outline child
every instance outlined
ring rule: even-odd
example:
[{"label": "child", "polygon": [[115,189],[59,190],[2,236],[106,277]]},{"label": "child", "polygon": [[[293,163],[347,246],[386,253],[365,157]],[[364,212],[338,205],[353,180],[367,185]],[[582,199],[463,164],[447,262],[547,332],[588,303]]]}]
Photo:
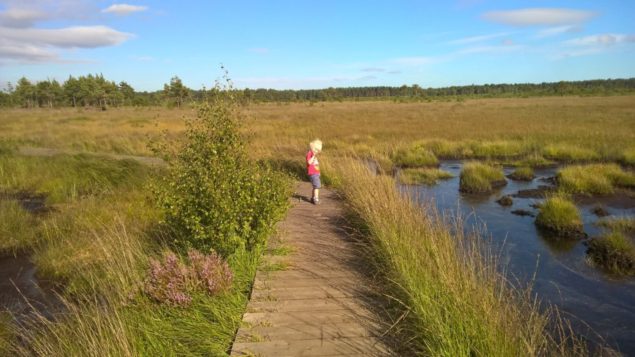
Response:
[{"label": "child", "polygon": [[322,141],[317,139],[309,143],[310,149],[306,155],[307,171],[313,188],[311,202],[316,205],[319,204],[319,189],[321,188],[320,175],[319,163],[316,155],[322,151]]}]

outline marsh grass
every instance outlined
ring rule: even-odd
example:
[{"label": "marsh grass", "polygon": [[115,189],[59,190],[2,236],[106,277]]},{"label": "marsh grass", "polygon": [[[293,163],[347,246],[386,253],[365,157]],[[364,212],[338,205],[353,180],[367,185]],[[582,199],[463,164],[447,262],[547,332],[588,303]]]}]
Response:
[{"label": "marsh grass", "polygon": [[635,174],[624,170],[618,164],[591,164],[589,165],[578,165],[568,166],[562,169],[557,175],[558,189],[563,192],[577,194],[593,195],[594,194],[609,194],[614,193],[616,188],[635,188]]},{"label": "marsh grass", "polygon": [[15,254],[21,250],[25,250],[34,245],[37,239],[38,229],[38,223],[29,212],[28,212],[15,200],[4,200],[0,197],[0,254],[4,254],[8,253]]},{"label": "marsh grass", "polygon": [[523,166],[525,167],[520,167],[518,168],[512,173],[508,176],[512,179],[522,181],[530,181],[534,179],[534,172],[532,168],[528,166]]},{"label": "marsh grass", "polygon": [[401,148],[396,151],[393,155],[392,160],[395,165],[403,167],[423,167],[438,166],[439,162],[436,156],[432,152],[421,146],[415,146],[408,148]]},{"label": "marsh grass", "polygon": [[573,202],[561,195],[556,195],[545,200],[541,205],[535,221],[536,225],[547,230],[555,233],[560,236],[575,236],[582,232],[582,220],[579,211]]},{"label": "marsh grass", "polygon": [[614,217],[611,218],[599,220],[597,224],[602,227],[608,228],[615,231],[625,232],[626,233],[631,232],[635,232],[635,217]]},{"label": "marsh grass", "polygon": [[614,274],[621,275],[635,275],[635,244],[632,239],[628,237],[620,230],[613,230],[613,231],[598,238],[594,238],[589,242],[588,251],[589,257],[594,264],[601,267]]},{"label": "marsh grass", "polygon": [[622,154],[621,161],[623,164],[631,166],[635,166],[635,148],[629,148],[624,150]]},{"label": "marsh grass", "polygon": [[98,195],[111,192],[118,187],[136,187],[145,180],[151,170],[147,167],[137,162],[130,160],[118,160],[80,154],[78,155],[60,155],[45,157],[0,156],[0,190],[11,192],[23,191],[46,195],[48,204],[53,204],[67,202],[89,195]]},{"label": "marsh grass", "polygon": [[448,172],[435,168],[407,168],[399,171],[399,181],[404,184],[411,185],[423,184],[426,185],[434,185],[440,180],[448,179],[454,177],[453,175]]},{"label": "marsh grass", "polygon": [[476,162],[468,162],[463,167],[463,169],[460,175],[460,191],[468,193],[488,193],[498,186],[504,186],[506,182],[502,169],[488,164]]},{"label": "marsh grass", "polygon": [[543,150],[543,154],[546,158],[562,162],[587,162],[600,159],[600,155],[594,150],[580,146],[563,143],[547,145]]},{"label": "marsh grass", "polygon": [[[440,216],[430,207],[423,208],[396,189],[394,179],[386,176],[374,176],[359,162],[346,160],[338,164],[338,171],[342,177],[341,188],[353,211],[362,223],[362,229],[371,247],[373,263],[385,274],[384,279],[390,282],[389,294],[407,313],[407,318],[398,320],[394,328],[408,336],[407,353],[437,356],[513,356],[572,355],[585,352],[584,346],[569,333],[553,310],[539,311],[538,303],[528,289],[511,287],[505,276],[498,272],[496,259],[477,235],[464,233],[459,221],[449,221]],[[562,326],[559,330],[552,335],[550,329],[554,326]]]}]

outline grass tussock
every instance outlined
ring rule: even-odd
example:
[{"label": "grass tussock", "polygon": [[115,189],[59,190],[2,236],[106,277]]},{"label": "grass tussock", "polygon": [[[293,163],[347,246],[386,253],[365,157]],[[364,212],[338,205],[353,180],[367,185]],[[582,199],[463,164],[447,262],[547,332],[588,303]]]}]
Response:
[{"label": "grass tussock", "polygon": [[440,180],[448,179],[454,177],[453,175],[446,171],[440,169],[434,168],[407,168],[399,171],[399,180],[402,184],[411,185],[417,185],[421,184],[426,185],[434,185]]},{"label": "grass tussock", "polygon": [[15,254],[17,251],[27,249],[33,245],[37,241],[38,226],[37,222],[30,213],[23,209],[23,208],[16,200],[4,200],[0,197],[0,254],[9,253]]},{"label": "grass tussock", "polygon": [[460,176],[460,191],[468,193],[487,193],[492,191],[495,187],[502,186],[506,184],[505,178],[502,169],[487,164],[475,162],[470,162],[465,164]]},{"label": "grass tussock", "polygon": [[616,230],[622,232],[635,232],[635,217],[618,217],[614,218],[603,219],[598,221],[598,225],[602,227],[611,229],[612,230]]},{"label": "grass tussock", "polygon": [[573,348],[583,348],[576,342],[568,346],[558,343],[547,330],[554,317],[549,312],[541,313],[528,291],[513,289],[497,270],[495,259],[482,244],[482,239],[472,235],[463,235],[464,230],[458,226],[454,229],[433,211],[421,207],[396,190],[394,178],[382,176],[373,176],[360,162],[344,161],[339,168],[343,182],[342,189],[353,210],[363,221],[373,253],[373,261],[394,285],[393,296],[409,313],[409,318],[396,327],[409,338],[410,353],[439,356],[495,355],[504,356],[559,354],[574,354]]},{"label": "grass tussock", "polygon": [[591,195],[596,194],[609,194],[614,193],[616,188],[635,188],[635,174],[624,170],[618,164],[593,164],[589,165],[574,165],[563,168],[557,175],[558,186],[559,190],[567,193]]},{"label": "grass tussock", "polygon": [[587,252],[589,257],[594,264],[614,274],[621,275],[635,275],[635,244],[632,239],[626,236],[622,231],[615,230],[601,237],[592,239],[589,243]]},{"label": "grass tussock", "polygon": [[414,146],[414,147],[398,149],[393,155],[392,160],[397,166],[404,167],[423,167],[438,166],[439,162],[437,158],[433,152],[421,146]]},{"label": "grass tussock", "polygon": [[573,202],[562,196],[553,196],[544,201],[539,208],[539,212],[536,218],[536,225],[547,230],[555,233],[561,236],[574,236],[582,232],[582,220],[579,211]]},{"label": "grass tussock", "polygon": [[512,173],[508,176],[512,179],[522,181],[529,181],[533,180],[534,176],[534,172],[532,168],[528,166],[523,166],[525,167],[520,167],[518,168]]}]

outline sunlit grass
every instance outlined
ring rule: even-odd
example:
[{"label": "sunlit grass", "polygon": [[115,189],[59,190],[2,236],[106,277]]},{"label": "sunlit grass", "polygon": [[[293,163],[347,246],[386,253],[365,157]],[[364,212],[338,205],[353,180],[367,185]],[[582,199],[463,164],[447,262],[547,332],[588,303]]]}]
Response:
[{"label": "sunlit grass", "polygon": [[453,175],[448,172],[435,168],[407,168],[399,171],[399,181],[404,184],[413,185],[419,184],[430,185],[434,185],[440,180],[448,179],[454,177]]},{"label": "sunlit grass", "polygon": [[536,225],[559,235],[566,236],[574,235],[582,231],[582,220],[576,205],[564,196],[553,196],[544,201],[540,206],[538,214],[536,218]]},{"label": "sunlit grass", "polygon": [[624,170],[618,164],[592,164],[590,165],[577,165],[565,167],[558,173],[557,178],[559,190],[569,193],[586,194],[607,194],[614,193],[616,188],[620,187],[627,188],[635,188],[635,174]]},{"label": "sunlit grass", "polygon": [[509,177],[515,180],[525,181],[529,181],[533,180],[534,176],[534,172],[532,168],[528,166],[523,166],[525,167],[520,167],[515,170],[514,172],[509,175]]},{"label": "sunlit grass", "polygon": [[486,193],[491,191],[496,186],[506,185],[505,178],[502,169],[484,163],[474,162],[469,162],[464,165],[460,177],[460,191],[468,193]]}]

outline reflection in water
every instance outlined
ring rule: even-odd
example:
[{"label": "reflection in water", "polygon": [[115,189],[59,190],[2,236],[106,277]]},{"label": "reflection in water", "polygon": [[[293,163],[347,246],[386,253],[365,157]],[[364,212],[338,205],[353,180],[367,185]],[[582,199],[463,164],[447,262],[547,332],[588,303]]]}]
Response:
[{"label": "reflection in water", "polygon": [[[529,182],[508,180],[508,185],[489,195],[467,195],[459,193],[459,176],[462,164],[456,160],[442,163],[441,168],[452,173],[455,177],[432,187],[416,186],[407,190],[419,202],[432,202],[440,211],[453,215],[457,213],[465,217],[466,228],[484,222],[493,243],[502,246],[501,261],[506,265],[505,269],[523,281],[529,281],[535,273],[534,290],[540,298],[556,305],[569,316],[573,318],[574,327],[581,333],[586,332],[585,322],[610,344],[619,346],[619,350],[627,355],[635,355],[635,279],[616,279],[589,265],[586,259],[586,247],[581,239],[568,240],[554,239],[551,235],[539,231],[534,223],[535,217],[513,215],[512,210],[524,210],[537,214],[536,204],[541,202],[544,194],[557,170],[555,168],[535,170],[536,178]],[[600,200],[596,199],[581,200],[578,204],[583,220],[585,232],[591,237],[599,235],[602,231],[595,224],[599,218],[591,211],[600,203],[610,215],[635,216],[635,199],[622,197],[612,197]],[[504,207],[494,201],[505,195],[513,195],[522,190],[537,194],[515,195],[512,206]],[[504,173],[509,174],[514,169],[506,168]]]}]

